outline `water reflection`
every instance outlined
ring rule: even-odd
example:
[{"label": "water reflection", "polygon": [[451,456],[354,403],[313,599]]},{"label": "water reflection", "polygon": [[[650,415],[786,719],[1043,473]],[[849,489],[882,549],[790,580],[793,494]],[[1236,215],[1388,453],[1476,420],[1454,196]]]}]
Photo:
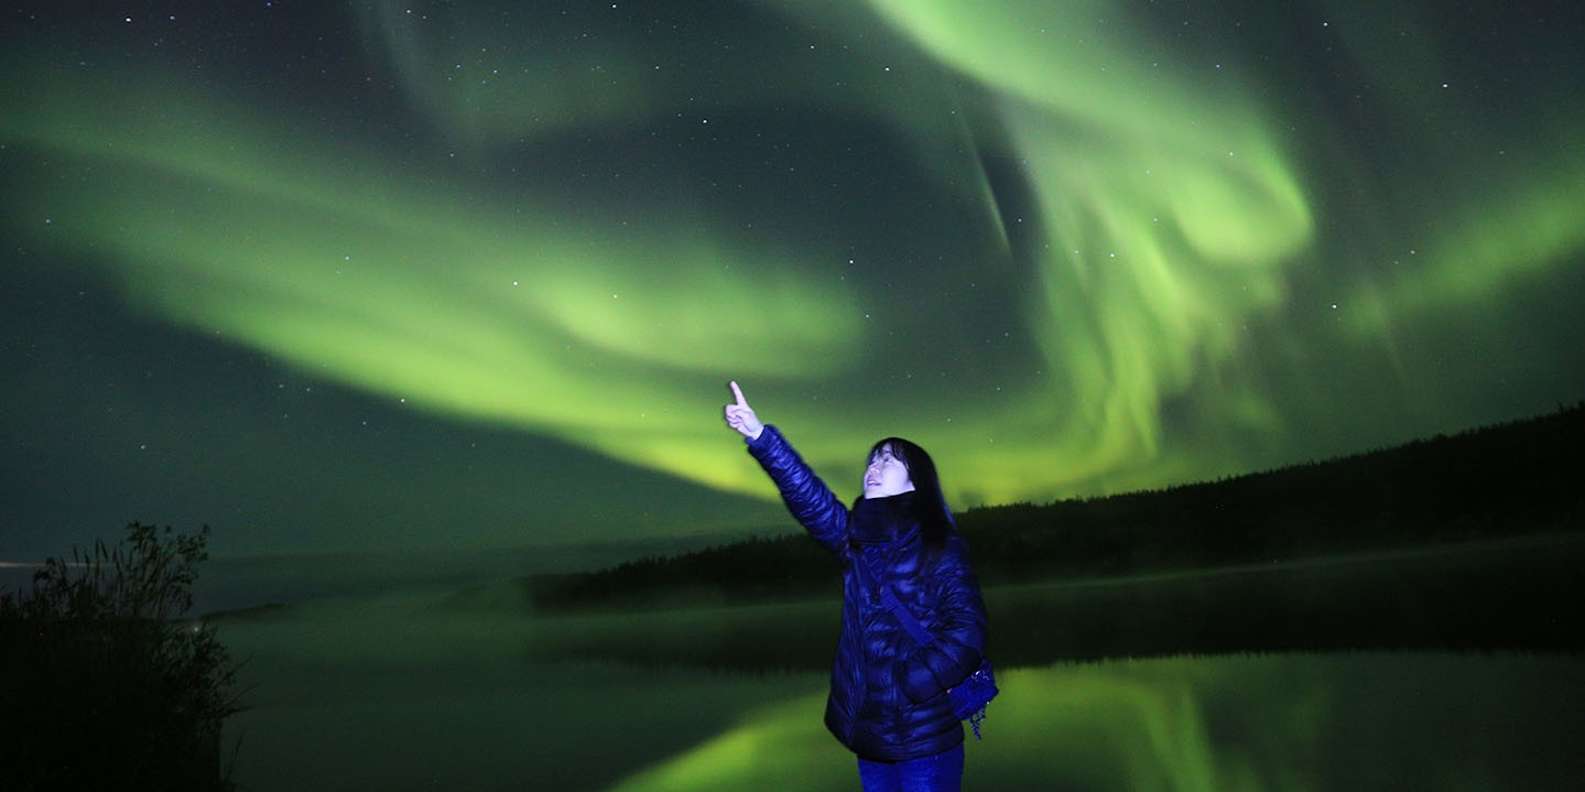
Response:
[{"label": "water reflection", "polygon": [[[510,611],[457,612],[438,592],[411,592],[398,596],[324,601],[226,623],[221,635],[240,655],[253,657],[244,674],[256,686],[251,709],[228,724],[227,742],[242,734],[237,779],[252,789],[556,788],[573,790],[854,789],[853,758],[824,731],[821,718],[826,680],[823,671],[721,672],[592,661],[526,660],[525,647],[598,631],[602,620],[586,620],[579,633]],[[1333,653],[1188,657],[1010,668],[1001,673],[1003,693],[991,708],[984,742],[969,744],[967,784],[976,789],[1289,790],[1436,788],[1561,789],[1585,772],[1578,750],[1585,727],[1585,662],[1576,657],[1426,653]],[[687,614],[672,614],[669,625],[687,625]]]},{"label": "water reflection", "polygon": [[[966,783],[974,788],[1005,790],[1160,790],[1569,789],[1585,767],[1577,754],[1585,667],[1573,659],[1412,654],[1359,654],[1176,658],[1009,670],[982,743],[969,742]],[[833,790],[854,788],[850,763],[830,760],[831,741],[819,724],[819,694],[756,714],[741,725],[683,754],[632,776],[615,789],[625,792],[772,788]]]}]

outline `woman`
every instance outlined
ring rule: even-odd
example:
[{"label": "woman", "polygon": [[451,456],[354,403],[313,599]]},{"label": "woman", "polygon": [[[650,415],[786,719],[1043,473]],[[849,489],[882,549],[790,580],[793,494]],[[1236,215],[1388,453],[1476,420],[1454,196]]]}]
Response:
[{"label": "woman", "polygon": [[[735,381],[729,384],[736,402],[725,406],[725,422],[744,436],[749,451],[775,482],[790,512],[816,540],[842,559],[844,579],[843,620],[825,714],[825,725],[856,756],[865,792],[959,790],[962,775],[964,733],[947,693],[978,668],[985,647],[986,619],[978,586],[969,564],[966,548],[947,507],[932,459],[918,446],[900,438],[885,438],[870,449],[861,496],[847,509],[804,462],[775,427],[760,422]],[[933,639],[926,646],[915,642],[888,605],[881,587],[887,586]]]}]

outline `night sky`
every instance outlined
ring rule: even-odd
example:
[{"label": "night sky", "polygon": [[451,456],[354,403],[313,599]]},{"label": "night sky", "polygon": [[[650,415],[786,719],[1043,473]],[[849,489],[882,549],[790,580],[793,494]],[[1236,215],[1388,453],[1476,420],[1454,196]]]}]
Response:
[{"label": "night sky", "polygon": [[446,2],[9,3],[0,16],[0,306],[1,560],[35,559],[120,530],[130,520],[212,529],[215,554],[517,546],[794,529],[772,487],[720,416],[735,378],[762,419],[778,425],[844,500],[858,495],[863,452],[880,436],[904,435],[932,451],[954,508],[1157,487],[1333,456],[1553,410],[1585,398],[1585,46],[1585,15],[1576,4],[837,1],[450,3]]}]

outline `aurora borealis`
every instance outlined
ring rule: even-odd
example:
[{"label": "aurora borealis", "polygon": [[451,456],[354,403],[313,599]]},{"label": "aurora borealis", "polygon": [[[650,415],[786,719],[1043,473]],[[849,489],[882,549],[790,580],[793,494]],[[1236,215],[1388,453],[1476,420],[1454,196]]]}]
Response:
[{"label": "aurora borealis", "polygon": [[216,553],[550,544],[763,529],[787,522],[774,490],[719,418],[732,378],[846,499],[857,493],[863,451],[879,436],[906,435],[932,452],[956,508],[1169,485],[1331,456],[1547,411],[1585,396],[1585,199],[1582,13],[1578,8],[1346,3],[1220,4],[753,0],[731,3],[241,3],[30,4],[5,10],[0,99],[6,397],[0,559],[38,557],[138,520],[214,525]]}]

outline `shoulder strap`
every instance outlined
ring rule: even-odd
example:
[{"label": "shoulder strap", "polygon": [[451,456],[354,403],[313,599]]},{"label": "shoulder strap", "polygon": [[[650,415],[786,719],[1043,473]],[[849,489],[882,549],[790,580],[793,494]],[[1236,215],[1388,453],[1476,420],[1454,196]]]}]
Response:
[{"label": "shoulder strap", "polygon": [[871,577],[881,590],[883,601],[896,617],[901,625],[910,635],[918,645],[925,646],[933,643],[930,636],[896,596],[891,586],[886,584],[872,566],[862,550],[855,550],[853,553],[856,572],[860,574],[861,582],[868,589],[873,587],[864,582],[862,578]]}]

